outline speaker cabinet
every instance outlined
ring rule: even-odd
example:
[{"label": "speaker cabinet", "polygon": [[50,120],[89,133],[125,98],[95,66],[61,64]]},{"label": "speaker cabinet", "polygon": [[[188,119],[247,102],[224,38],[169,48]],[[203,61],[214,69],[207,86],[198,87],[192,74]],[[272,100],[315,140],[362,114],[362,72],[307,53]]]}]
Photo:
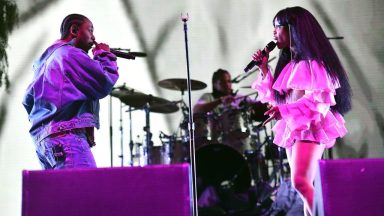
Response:
[{"label": "speaker cabinet", "polygon": [[353,159],[351,160],[320,160],[318,173],[315,180],[315,192],[314,209],[315,215],[322,216],[351,216],[384,215],[384,159]]},{"label": "speaker cabinet", "polygon": [[88,215],[97,216],[119,216],[123,215],[136,216],[170,216],[174,215],[181,216],[190,216],[191,214],[190,177],[188,164],[179,164],[175,165],[160,165],[141,167],[84,169],[45,171],[23,171],[22,208],[22,216],[43,216],[47,215],[64,216],[84,216]]}]

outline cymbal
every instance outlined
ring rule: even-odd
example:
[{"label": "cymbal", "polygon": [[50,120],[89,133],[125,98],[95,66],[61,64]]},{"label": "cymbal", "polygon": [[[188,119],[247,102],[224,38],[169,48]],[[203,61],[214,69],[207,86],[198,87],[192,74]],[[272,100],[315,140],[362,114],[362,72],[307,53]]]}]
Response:
[{"label": "cymbal", "polygon": [[171,113],[175,112],[179,110],[179,108],[175,102],[172,102],[162,98],[154,96],[150,94],[146,94],[136,90],[135,89],[124,86],[120,86],[116,87],[112,90],[111,95],[112,96],[119,98],[123,103],[129,106],[139,109],[143,109],[148,102],[149,106],[149,110],[150,112],[161,113]]},{"label": "cymbal", "polygon": [[[161,87],[172,90],[184,91],[187,90],[187,79],[177,78],[174,78],[170,79],[166,79],[158,82],[158,85]],[[191,80],[191,90],[199,90],[203,89],[207,87],[207,85],[203,82],[195,80]]]}]

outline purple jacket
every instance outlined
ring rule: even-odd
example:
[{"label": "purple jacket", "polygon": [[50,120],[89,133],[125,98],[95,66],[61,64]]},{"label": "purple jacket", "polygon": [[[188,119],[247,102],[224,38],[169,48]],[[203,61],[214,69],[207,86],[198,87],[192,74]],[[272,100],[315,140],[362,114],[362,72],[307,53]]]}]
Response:
[{"label": "purple jacket", "polygon": [[29,121],[33,124],[29,132],[36,143],[51,134],[76,128],[93,127],[99,128],[99,100],[109,94],[118,78],[118,68],[116,62],[116,56],[109,52],[98,50],[92,59],[82,50],[71,45],[71,42],[67,43],[62,41],[57,41],[46,50],[33,66],[34,76],[32,83],[28,87],[23,102],[29,116]]}]

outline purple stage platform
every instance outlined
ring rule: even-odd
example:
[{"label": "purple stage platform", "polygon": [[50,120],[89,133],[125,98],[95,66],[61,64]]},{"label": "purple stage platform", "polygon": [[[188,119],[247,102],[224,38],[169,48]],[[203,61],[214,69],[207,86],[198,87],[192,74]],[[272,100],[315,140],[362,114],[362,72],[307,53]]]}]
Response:
[{"label": "purple stage platform", "polygon": [[375,216],[384,215],[384,159],[354,159],[350,160],[323,160],[319,161],[320,174],[316,176],[315,185],[316,190],[315,195],[315,203],[314,208],[317,216]]},{"label": "purple stage platform", "polygon": [[23,171],[22,210],[22,216],[43,216],[47,215],[64,216],[118,216],[122,215],[137,216],[191,216],[190,176],[188,164],[179,164],[177,165],[164,165],[140,167],[114,168],[81,169],[57,171]]}]

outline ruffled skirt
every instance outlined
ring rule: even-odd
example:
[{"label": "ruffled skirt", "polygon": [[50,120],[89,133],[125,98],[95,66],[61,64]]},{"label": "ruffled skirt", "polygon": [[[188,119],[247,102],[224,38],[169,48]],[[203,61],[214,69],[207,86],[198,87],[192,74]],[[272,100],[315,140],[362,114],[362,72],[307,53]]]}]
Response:
[{"label": "ruffled skirt", "polygon": [[296,126],[293,131],[284,119],[278,120],[272,130],[273,130],[275,134],[274,143],[279,146],[285,148],[289,148],[297,141],[303,140],[316,142],[322,144],[320,145],[325,145],[325,148],[331,148],[335,144],[336,138],[343,137],[347,132],[344,119],[338,112],[333,112],[329,111],[324,118],[320,121],[311,121],[304,127],[297,128]]}]

